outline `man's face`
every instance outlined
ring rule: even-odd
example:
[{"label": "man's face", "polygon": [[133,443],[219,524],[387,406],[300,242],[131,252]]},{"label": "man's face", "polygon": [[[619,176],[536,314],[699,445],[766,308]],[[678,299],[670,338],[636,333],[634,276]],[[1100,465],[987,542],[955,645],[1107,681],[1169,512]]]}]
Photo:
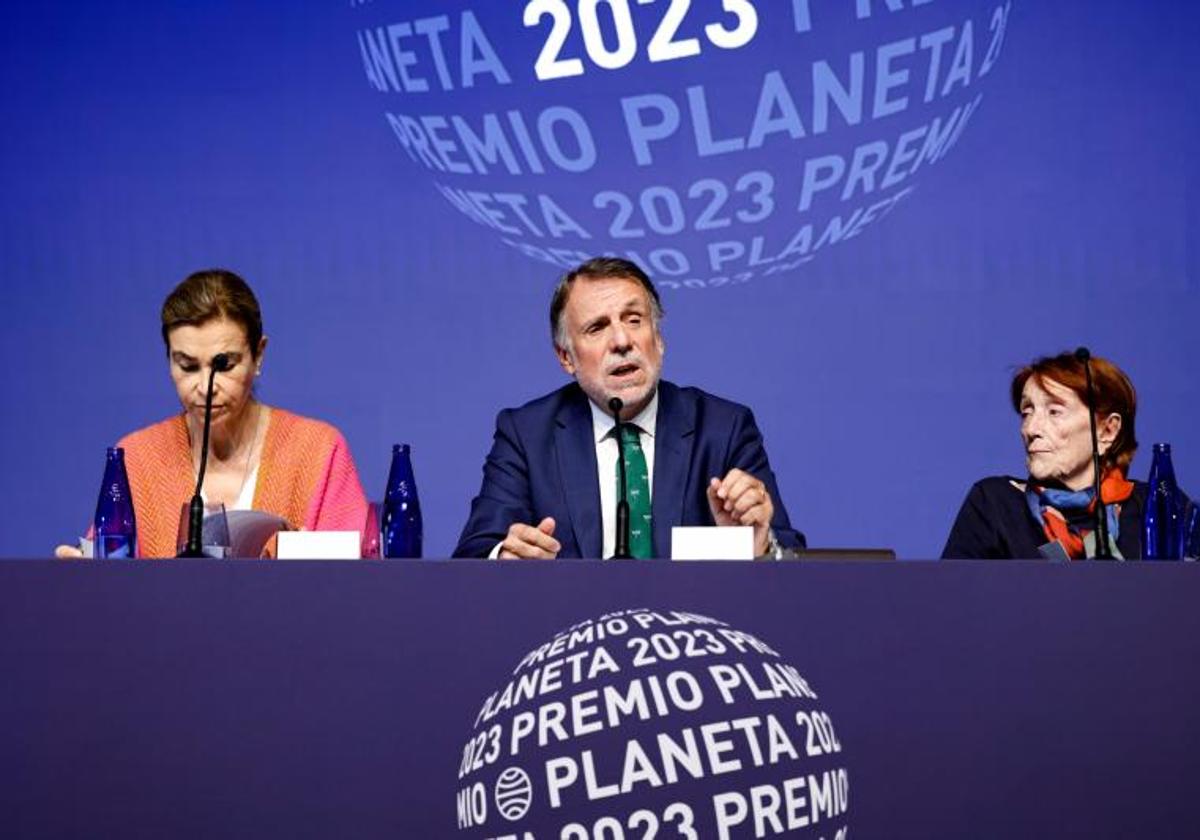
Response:
[{"label": "man's face", "polygon": [[615,277],[596,279],[579,278],[573,285],[561,317],[565,347],[556,347],[558,358],[565,371],[574,377],[590,399],[605,410],[610,397],[618,397],[624,402],[623,419],[631,418],[646,406],[655,392],[660,376],[664,346],[653,316],[652,304],[647,292],[636,279]]}]

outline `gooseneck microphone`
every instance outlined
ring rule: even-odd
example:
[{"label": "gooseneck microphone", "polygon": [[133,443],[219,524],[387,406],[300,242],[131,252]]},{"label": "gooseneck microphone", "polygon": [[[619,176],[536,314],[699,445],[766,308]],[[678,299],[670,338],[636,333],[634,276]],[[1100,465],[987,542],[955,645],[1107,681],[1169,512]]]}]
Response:
[{"label": "gooseneck microphone", "polygon": [[622,399],[613,396],[608,402],[608,407],[614,416],[618,453],[618,461],[620,480],[620,493],[616,508],[616,528],[613,559],[632,559],[629,544],[630,532],[629,524],[630,513],[627,499],[628,487],[626,468],[625,447],[622,431],[622,422],[620,414],[623,407]]},{"label": "gooseneck microphone", "polygon": [[196,487],[189,504],[187,540],[185,546],[178,555],[179,558],[204,558],[202,536],[204,513],[204,502],[201,493],[206,470],[211,420],[211,414],[215,377],[218,372],[227,372],[231,366],[229,357],[222,353],[214,356],[211,361],[205,404],[205,412],[202,437],[202,445]]},{"label": "gooseneck microphone", "polygon": [[1110,547],[1106,505],[1104,504],[1101,493],[1102,477],[1096,418],[1097,409],[1090,365],[1090,351],[1085,347],[1078,347],[1075,352],[1075,358],[1084,365],[1086,382],[1087,403],[1090,425],[1094,479],[1095,509],[1095,524],[1096,546],[1095,559],[1108,560],[1114,559]]}]

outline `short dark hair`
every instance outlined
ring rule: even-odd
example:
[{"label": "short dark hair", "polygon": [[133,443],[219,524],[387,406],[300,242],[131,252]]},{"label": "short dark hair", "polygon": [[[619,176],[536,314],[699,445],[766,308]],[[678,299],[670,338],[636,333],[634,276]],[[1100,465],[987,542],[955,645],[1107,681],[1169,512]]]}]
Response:
[{"label": "short dark hair", "polygon": [[258,301],[246,281],[234,272],[223,269],[207,269],[193,273],[176,286],[163,303],[161,315],[163,341],[169,349],[168,334],[179,326],[198,326],[218,318],[225,318],[241,326],[246,335],[252,357],[256,359],[263,332],[262,317]]},{"label": "short dark hair", "polygon": [[[1132,381],[1119,367],[1103,358],[1092,356],[1090,361],[1098,421],[1114,413],[1122,417],[1121,427],[1116,438],[1102,458],[1104,468],[1116,467],[1126,476],[1138,445],[1135,434],[1136,394]],[[1065,352],[1055,356],[1040,357],[1016,372],[1010,387],[1010,397],[1014,409],[1020,414],[1022,394],[1027,381],[1031,378],[1044,387],[1044,380],[1050,380],[1072,390],[1087,405],[1086,371],[1084,364],[1074,353]]]},{"label": "short dark hair", "polygon": [[635,263],[629,260],[615,257],[595,257],[584,262],[569,271],[561,277],[553,293],[550,308],[550,323],[552,338],[556,346],[565,349],[565,340],[560,331],[562,313],[565,308],[573,285],[579,279],[594,279],[625,278],[638,281],[646,291],[651,305],[651,316],[656,326],[661,319],[664,312],[659,294],[649,276]]}]

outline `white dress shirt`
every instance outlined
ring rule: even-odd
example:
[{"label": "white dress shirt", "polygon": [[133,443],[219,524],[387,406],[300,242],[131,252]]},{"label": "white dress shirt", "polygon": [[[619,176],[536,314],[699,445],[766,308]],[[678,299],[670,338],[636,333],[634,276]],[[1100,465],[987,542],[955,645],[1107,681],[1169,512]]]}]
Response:
[{"label": "white dress shirt", "polygon": [[[606,559],[611,557],[615,550],[615,537],[617,494],[617,465],[619,454],[614,430],[615,424],[613,417],[589,400],[593,422],[601,506],[603,542],[601,556]],[[653,495],[655,436],[658,401],[657,390],[647,406],[626,424],[638,427],[641,446],[645,457],[652,501]]]}]

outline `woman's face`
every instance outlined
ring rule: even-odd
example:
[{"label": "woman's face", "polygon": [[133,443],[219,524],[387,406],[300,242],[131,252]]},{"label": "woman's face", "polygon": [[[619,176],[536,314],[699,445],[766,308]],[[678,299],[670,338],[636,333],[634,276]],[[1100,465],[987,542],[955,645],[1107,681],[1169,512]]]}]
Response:
[{"label": "woman's face", "polygon": [[190,420],[203,423],[206,392],[213,357],[223,353],[229,358],[229,369],[215,375],[212,407],[212,422],[215,430],[229,432],[241,422],[251,401],[252,385],[261,363],[266,338],[261,339],[257,359],[252,355],[243,326],[224,318],[218,318],[196,326],[186,325],[174,328],[168,334],[168,351],[171,376],[184,411]]},{"label": "woman's face", "polygon": [[[1020,401],[1021,434],[1025,449],[1027,467],[1030,477],[1037,481],[1059,483],[1072,490],[1079,490],[1091,486],[1093,478],[1089,413],[1086,405],[1073,390],[1051,379],[1038,379],[1032,376],[1025,383]],[[1120,415],[1112,414],[1097,426],[1102,456],[1112,443],[1120,426]]]}]

